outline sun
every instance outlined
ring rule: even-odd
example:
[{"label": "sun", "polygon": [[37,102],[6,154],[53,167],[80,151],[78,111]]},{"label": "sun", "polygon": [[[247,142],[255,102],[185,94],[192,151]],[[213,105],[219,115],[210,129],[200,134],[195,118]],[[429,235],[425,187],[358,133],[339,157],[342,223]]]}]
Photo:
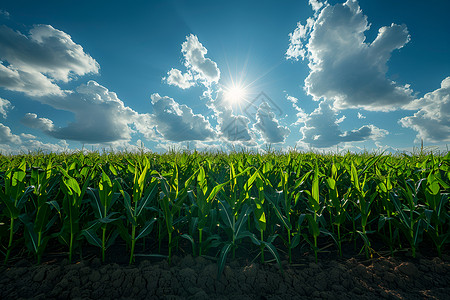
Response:
[{"label": "sun", "polygon": [[225,89],[225,100],[232,104],[238,104],[242,103],[245,99],[247,95],[248,92],[246,88],[242,86],[238,85],[233,85]]}]

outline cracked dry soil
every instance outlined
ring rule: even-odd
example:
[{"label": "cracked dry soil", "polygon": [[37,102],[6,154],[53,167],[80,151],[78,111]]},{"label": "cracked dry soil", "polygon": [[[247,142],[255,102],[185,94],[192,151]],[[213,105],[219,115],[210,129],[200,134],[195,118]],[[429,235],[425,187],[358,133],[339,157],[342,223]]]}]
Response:
[{"label": "cracked dry soil", "polygon": [[227,264],[220,279],[217,279],[217,264],[208,258],[187,256],[182,258],[174,257],[171,266],[166,261],[152,262],[145,260],[130,266],[113,263],[101,264],[98,258],[68,264],[67,260],[54,261],[38,266],[32,266],[28,260],[22,260],[9,267],[0,266],[0,299],[169,299],[350,299],[450,299],[450,264],[448,259],[430,258],[413,259],[379,258],[369,261],[359,261],[355,258],[323,261],[316,264],[312,258],[306,258],[299,263],[289,265],[284,260],[282,273],[276,264],[248,263],[236,260]]}]

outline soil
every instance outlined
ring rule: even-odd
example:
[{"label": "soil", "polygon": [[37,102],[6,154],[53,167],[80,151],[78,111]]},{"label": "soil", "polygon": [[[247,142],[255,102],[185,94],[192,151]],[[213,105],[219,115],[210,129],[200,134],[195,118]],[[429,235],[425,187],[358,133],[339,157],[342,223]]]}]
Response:
[{"label": "soil", "polygon": [[264,264],[242,260],[229,260],[220,279],[217,279],[217,265],[213,258],[187,255],[182,257],[174,256],[170,266],[166,260],[142,260],[133,265],[110,263],[102,264],[98,258],[94,257],[69,264],[67,259],[56,259],[37,266],[27,260],[23,259],[9,266],[0,266],[0,299],[7,299],[189,299],[378,299],[450,299],[450,257],[436,258],[405,258],[380,257],[370,260],[346,258],[321,259],[318,264],[310,254],[290,265],[284,260],[282,273],[277,264],[271,262]]}]

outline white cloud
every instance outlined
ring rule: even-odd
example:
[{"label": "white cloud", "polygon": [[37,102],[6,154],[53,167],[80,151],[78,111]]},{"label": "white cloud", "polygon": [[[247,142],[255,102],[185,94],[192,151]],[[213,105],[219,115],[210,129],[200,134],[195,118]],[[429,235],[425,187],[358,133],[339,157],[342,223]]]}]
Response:
[{"label": "white cloud", "polygon": [[37,137],[31,134],[21,133],[20,136],[21,138],[30,140],[31,139],[37,139]]},{"label": "white cloud", "polygon": [[73,42],[71,36],[64,32],[56,29],[49,25],[35,25],[30,31],[28,36],[13,30],[6,26],[0,26],[0,59],[3,60],[0,65],[0,86],[9,90],[23,92],[31,96],[58,95],[63,95],[61,89],[56,85],[55,81],[67,82],[77,76],[81,76],[90,73],[98,73],[99,69],[99,65],[90,55],[86,54],[81,46]]},{"label": "white cloud", "polygon": [[275,117],[275,115],[272,111],[271,107],[264,101],[259,107],[256,116],[257,121],[254,125],[253,128],[259,131],[261,135],[266,143],[283,143],[291,131],[286,127],[281,126],[278,121]]},{"label": "white cloud", "polygon": [[[286,97],[288,101],[290,101],[292,104],[297,105],[298,101],[298,98],[288,95]],[[294,108],[296,107],[295,105]]]},{"label": "white cloud", "polygon": [[10,128],[0,123],[0,145],[3,144],[20,144],[21,142],[21,140],[19,136],[12,133]]},{"label": "white cloud", "polygon": [[162,97],[156,93],[151,95],[153,109],[153,113],[151,116],[152,123],[156,126],[157,131],[167,140],[176,142],[196,140],[202,141],[212,139],[215,135],[215,134],[208,121],[202,115],[193,113],[191,108],[185,105],[181,105],[176,102],[170,97]]},{"label": "white cloud", "polygon": [[346,117],[344,114],[343,116],[335,121],[336,124],[342,123],[346,118]]},{"label": "white cloud", "polygon": [[44,132],[45,133],[49,133],[54,130],[54,126],[53,122],[49,119],[45,118],[39,118],[38,119],[37,114],[31,113],[27,113],[22,120],[21,120],[24,125],[34,129],[37,129]]},{"label": "white cloud", "polygon": [[7,117],[7,111],[10,109],[14,108],[9,101],[0,97],[0,113],[3,117],[5,120]]},{"label": "white cloud", "polygon": [[60,140],[57,144],[47,143],[37,140],[26,140],[28,141],[24,141],[22,145],[19,149],[21,152],[26,153],[30,151],[41,151],[45,153],[55,153],[64,152],[68,150],[68,143],[64,140]]},{"label": "white cloud", "polygon": [[309,146],[317,148],[326,148],[334,146],[342,142],[356,142],[381,138],[388,134],[388,131],[378,128],[373,125],[365,125],[360,128],[355,130],[342,132],[339,127],[336,117],[336,113],[326,101],[319,102],[319,107],[312,112],[306,120],[305,126],[300,129],[300,131],[303,135],[302,142],[307,143]]},{"label": "white cloud", "polygon": [[324,5],[323,3],[317,0],[309,0],[309,3],[312,7],[314,11],[319,11]]},{"label": "white cloud", "polygon": [[186,89],[191,87],[195,85],[192,74],[189,72],[183,74],[180,70],[173,68],[167,73],[168,76],[163,78],[163,80],[167,82],[169,85],[173,85],[178,87],[182,89]]},{"label": "white cloud", "polygon": [[216,63],[210,59],[205,57],[208,51],[198,40],[197,36],[190,34],[183,43],[181,51],[184,58],[184,64],[188,72],[183,74],[180,70],[172,68],[168,73],[168,77],[163,78],[168,84],[175,85],[181,88],[185,89],[195,85],[196,82],[199,82],[209,89],[212,83],[217,83],[220,78],[220,71]]},{"label": "white cloud", "polygon": [[302,40],[306,39],[312,28],[314,24],[314,18],[308,18],[306,23],[307,24],[303,25],[298,21],[297,26],[293,33],[289,33],[290,44],[286,53],[286,59],[290,59],[298,61],[301,56],[302,60],[306,58],[307,51],[306,50],[304,44]]},{"label": "white cloud", "polygon": [[42,130],[46,134],[59,139],[72,140],[90,144],[105,143],[114,142],[120,140],[129,140],[133,131],[128,125],[138,122],[138,114],[130,108],[125,106],[123,102],[117,97],[116,93],[110,91],[105,87],[94,81],[89,81],[87,84],[79,86],[76,91],[63,97],[52,97],[38,98],[42,103],[50,105],[54,108],[71,112],[74,114],[75,120],[69,123],[64,127],[56,127],[51,120],[44,118],[38,118],[36,114],[27,113],[22,121],[25,125]]},{"label": "white cloud", "polygon": [[416,140],[422,139],[426,141],[435,142],[450,142],[450,77],[446,77],[441,83],[441,87],[433,92],[427,93],[424,97],[414,101],[405,107],[407,109],[419,109],[413,116],[403,117],[399,122],[404,127],[408,127],[414,129],[417,133]]},{"label": "white cloud", "polygon": [[45,143],[39,140],[34,136],[30,134],[22,133],[19,135],[12,133],[10,128],[0,123],[0,153],[5,154],[11,154],[26,153],[35,151],[52,152],[62,152],[68,150],[68,143],[64,140],[59,141],[57,144]]},{"label": "white cloud", "polygon": [[220,71],[215,62],[210,59],[205,57],[207,53],[207,49],[200,43],[196,35],[191,34],[190,36],[187,36],[186,41],[182,45],[182,52],[184,56],[185,60],[185,65],[188,69],[193,71],[195,79],[199,79],[203,84],[208,85],[213,82],[217,83],[220,77]]},{"label": "white cloud", "polygon": [[53,83],[49,78],[42,74],[38,72],[30,70],[31,71],[26,71],[14,68],[12,65],[6,66],[0,63],[0,86],[8,90],[25,93],[30,96],[34,96],[39,97],[49,95],[63,95],[64,93],[59,86]]},{"label": "white cloud", "polygon": [[411,40],[406,26],[393,24],[379,29],[377,38],[371,43],[366,42],[365,32],[370,28],[367,18],[361,10],[356,0],[349,0],[343,4],[339,3],[333,6],[328,5],[317,14],[312,21],[308,20],[306,25],[299,24],[295,30],[290,36],[290,45],[286,54],[287,58],[298,59],[298,57],[307,58],[309,62],[310,74],[305,80],[305,89],[315,100],[324,99],[334,100],[336,109],[362,107],[367,110],[376,110],[385,111],[397,109],[413,100],[412,91],[408,85],[402,86],[387,78],[387,63],[393,50],[401,48]]},{"label": "white cloud", "polygon": [[366,117],[359,112],[358,113],[357,115],[358,119],[365,119]]},{"label": "white cloud", "polygon": [[298,106],[298,99],[295,97],[288,95],[286,95],[287,100],[291,102],[293,107],[297,112],[296,114],[297,118],[297,121],[292,125],[298,125],[305,122],[308,116],[301,107]]}]

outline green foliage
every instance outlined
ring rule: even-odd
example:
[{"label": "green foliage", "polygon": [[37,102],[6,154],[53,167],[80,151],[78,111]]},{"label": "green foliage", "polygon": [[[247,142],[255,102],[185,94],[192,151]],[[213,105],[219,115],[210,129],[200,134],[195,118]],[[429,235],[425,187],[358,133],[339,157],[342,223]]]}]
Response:
[{"label": "green foliage", "polygon": [[[45,255],[49,241],[58,241],[68,247],[70,260],[88,244],[99,248],[104,262],[107,249],[121,243],[127,244],[130,264],[146,241],[159,244],[159,255],[164,255],[171,259],[173,252],[185,246],[181,241],[188,241],[194,255],[217,255],[219,271],[223,270],[230,252],[235,257],[237,248],[259,257],[264,264],[264,255],[269,253],[281,267],[281,253],[285,253],[290,262],[298,252],[310,248],[318,260],[324,247],[336,244],[335,250],[342,256],[342,244],[351,241],[359,244],[368,256],[374,253],[372,246],[375,239],[381,239],[392,255],[401,250],[411,250],[413,256],[417,255],[423,242],[427,239],[432,242],[438,256],[449,243],[449,222],[450,155],[440,156],[429,154],[395,156],[362,154],[326,155],[293,152],[260,154],[240,152],[230,153],[169,152],[165,154],[143,153],[35,154],[15,156],[0,156],[0,244],[5,263],[14,255],[20,255],[11,250],[24,246],[40,261]],[[161,249],[161,241],[167,243],[167,249]]]}]

